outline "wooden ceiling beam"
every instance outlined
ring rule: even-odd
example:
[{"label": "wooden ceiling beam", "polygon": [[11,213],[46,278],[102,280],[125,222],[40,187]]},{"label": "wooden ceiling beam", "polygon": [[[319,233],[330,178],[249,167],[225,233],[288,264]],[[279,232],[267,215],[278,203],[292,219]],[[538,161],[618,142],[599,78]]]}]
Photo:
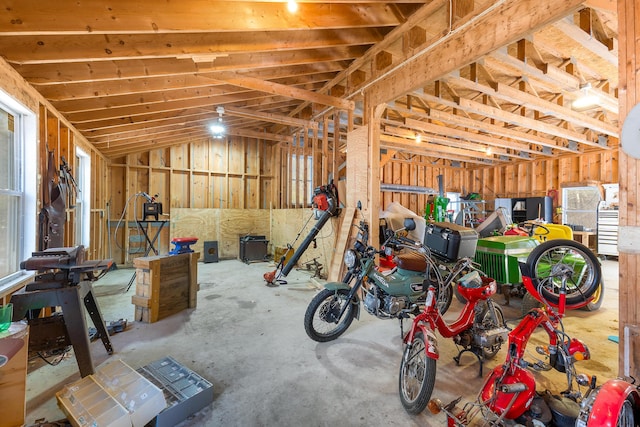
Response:
[{"label": "wooden ceiling beam", "polygon": [[287,51],[347,46],[370,46],[381,40],[385,32],[390,30],[384,28],[355,28],[343,32],[321,29],[309,29],[305,32],[283,31],[270,31],[267,38],[263,32],[251,31],[218,33],[120,34],[105,35],[92,33],[73,37],[72,43],[69,35],[38,35],[17,37],[4,35],[0,32],[0,50],[8,63],[23,64],[37,64],[138,59],[155,59],[160,58],[197,60],[208,57],[212,58],[240,54],[262,52]]},{"label": "wooden ceiling beam", "polygon": [[286,97],[334,107],[343,110],[353,111],[355,108],[355,102],[315,92],[305,90],[282,84],[241,75],[231,72],[222,72],[206,76],[213,79],[249,89],[256,90]]},{"label": "wooden ceiling beam", "polygon": [[[310,28],[338,29],[343,28],[396,26],[401,24],[397,17],[389,13],[385,3],[332,3],[300,3],[298,13],[292,14],[286,11],[286,2],[270,3],[252,3],[200,0],[183,0],[179,2],[165,2],[159,3],[155,0],[138,0],[134,2],[119,2],[106,7],[101,2],[79,2],[72,0],[61,0],[45,4],[40,0],[22,0],[3,10],[4,19],[0,20],[0,32],[9,35],[19,35],[64,34],[68,35],[101,34],[145,34],[246,31],[247,27],[257,32],[282,29],[297,30],[306,30]],[[54,16],[67,17],[69,19],[50,19]]]},{"label": "wooden ceiling beam", "polygon": [[598,10],[602,10],[613,13],[617,13],[617,4],[615,0],[585,0],[585,6]]},{"label": "wooden ceiling beam", "polygon": [[446,146],[471,151],[477,153],[476,155],[485,155],[487,159],[491,160],[495,156],[506,156],[510,157],[521,158],[518,154],[511,153],[502,146],[497,146],[494,142],[488,151],[488,146],[473,140],[460,139],[450,136],[432,132],[429,124],[424,123],[414,120],[409,120],[406,125],[412,129],[398,127],[390,125],[384,126],[384,133],[390,135],[416,140],[416,134],[421,135],[420,144],[425,143],[433,143],[442,144]]},{"label": "wooden ceiling beam", "polygon": [[199,107],[209,109],[215,112],[215,106],[244,101],[264,96],[252,91],[240,94],[217,96],[209,96],[184,100],[179,100],[130,106],[118,106],[106,109],[102,109],[72,113],[66,113],[66,117],[73,123],[76,124],[122,117],[145,116],[154,113],[154,114],[172,111],[181,111],[190,108],[195,108]]},{"label": "wooden ceiling beam", "polygon": [[614,125],[595,119],[585,114],[577,112],[553,102],[551,102],[505,84],[496,82],[492,87],[473,82],[467,79],[454,76],[448,76],[443,79],[454,85],[460,86],[470,90],[474,90],[505,101],[539,111],[545,115],[552,115],[558,118],[572,123],[580,127],[587,127],[597,132],[606,134],[618,138],[618,127]]},{"label": "wooden ceiling beam", "polygon": [[151,122],[145,122],[131,123],[110,128],[104,128],[99,130],[87,131],[83,133],[87,140],[95,144],[102,143],[135,137],[143,137],[150,134],[163,132],[163,131],[185,126],[192,124],[209,122],[213,121],[218,116],[213,112],[201,112],[196,114],[184,115],[158,120]]},{"label": "wooden ceiling beam", "polygon": [[[475,61],[494,50],[523,38],[537,29],[554,21],[579,8],[583,0],[521,0],[517,2],[497,2],[481,14],[435,44],[410,57],[392,73],[375,82],[371,90],[371,104],[376,105],[390,101],[414,90],[428,82],[433,81],[465,65]],[[428,52],[430,60],[426,62],[422,56]],[[508,27],[503,24],[509,22]]]},{"label": "wooden ceiling beam", "polygon": [[163,76],[189,74],[218,71],[249,71],[253,72],[256,68],[278,68],[327,61],[337,61],[352,60],[364,54],[366,47],[358,46],[308,50],[234,55],[229,57],[222,57],[207,63],[195,63],[189,59],[158,59],[114,61],[103,61],[92,63],[81,63],[24,65],[14,64],[14,68],[30,83],[35,85],[44,84],[64,84],[68,82],[100,82],[106,80],[145,78],[152,76]]},{"label": "wooden ceiling beam", "polygon": [[[205,87],[219,87],[225,84],[215,84],[206,76],[207,73],[192,74],[131,79],[104,81],[97,85],[91,82],[75,83],[71,82],[63,85],[38,85],[39,92],[52,102],[73,101],[85,99],[102,98],[143,94],[157,92],[176,91],[194,89]],[[332,66],[322,71],[310,68],[306,70],[301,67],[293,67],[289,70],[269,69],[271,75],[265,75],[264,78],[283,84],[302,85],[328,81],[338,72],[343,69],[342,65],[334,62]]]},{"label": "wooden ceiling beam", "polygon": [[[482,149],[486,151],[487,146],[496,147],[492,150],[495,155],[504,155],[510,157],[514,157],[521,158],[521,151],[539,154],[542,153],[529,150],[527,146],[525,150],[520,150],[517,142],[514,146],[514,141],[506,140],[492,136],[471,132],[447,126],[438,125],[433,123],[428,123],[421,121],[407,118],[405,121],[406,126],[425,132],[431,135],[440,135],[450,140],[456,138],[479,144],[483,144]],[[479,149],[476,151],[483,151]],[[551,156],[551,153],[547,155]]]},{"label": "wooden ceiling beam", "polygon": [[300,119],[268,113],[250,110],[232,106],[225,107],[225,114],[234,116],[259,119],[267,122],[283,124],[291,126],[307,127],[313,129],[318,129],[318,122],[314,121]]},{"label": "wooden ceiling beam", "polygon": [[413,140],[397,137],[390,135],[380,134],[380,147],[383,148],[397,150],[401,152],[435,157],[439,159],[444,159],[469,163],[485,165],[485,166],[494,164],[491,160],[482,161],[477,159],[477,156],[471,153],[470,151],[447,147],[440,144],[424,143],[418,144]]},{"label": "wooden ceiling beam", "polygon": [[[203,106],[188,107],[181,109],[155,112],[151,111],[146,114],[142,114],[131,116],[125,116],[107,117],[90,121],[73,124],[77,129],[83,132],[100,130],[105,129],[111,129],[118,126],[134,124],[135,123],[153,123],[171,118],[182,117],[186,117],[195,114],[208,113],[217,116],[215,112],[216,104],[207,104]],[[248,102],[236,102],[235,106],[244,106],[251,107]],[[264,103],[264,108],[268,108],[273,104]],[[256,111],[260,111],[260,107],[255,107]]]},{"label": "wooden ceiling beam", "polygon": [[406,114],[411,114],[419,117],[466,128],[485,133],[490,136],[492,135],[503,138],[508,138],[509,146],[516,150],[533,154],[539,154],[541,151],[530,147],[528,144],[534,144],[543,147],[554,148],[575,153],[575,151],[559,145],[556,141],[536,135],[514,129],[501,126],[484,121],[476,120],[442,111],[431,107],[427,112],[421,113],[405,110],[398,107],[389,105],[396,110],[402,111]]},{"label": "wooden ceiling beam", "polygon": [[590,140],[582,134],[578,132],[563,128],[559,126],[548,124],[535,119],[523,116],[519,114],[513,113],[463,98],[458,98],[456,102],[460,108],[468,112],[481,115],[513,125],[540,132],[557,137],[578,142],[585,145],[602,148],[598,143]]},{"label": "wooden ceiling beam", "polygon": [[[149,105],[174,101],[180,101],[210,97],[224,97],[237,96],[239,102],[243,99],[252,99],[256,97],[256,92],[230,85],[214,85],[206,87],[191,88],[161,91],[150,91],[146,93],[105,97],[85,98],[78,100],[57,101],[52,103],[59,111],[68,114],[108,109],[116,105],[120,107],[124,107],[140,105]],[[321,86],[322,81],[311,85],[311,88]]]},{"label": "wooden ceiling beam", "polygon": [[579,27],[573,24],[571,16],[560,20],[554,23],[555,28],[556,28],[579,44],[583,47],[612,64],[618,66],[618,58],[617,51],[612,50],[592,35],[584,31]]},{"label": "wooden ceiling beam", "polygon": [[502,48],[490,53],[489,56],[518,70],[519,74],[548,84],[551,91],[557,91],[560,89],[571,92],[579,90],[580,84],[580,78],[559,71],[556,67],[550,66],[547,64],[542,64],[539,68],[528,64],[526,62],[508,54],[506,48]]},{"label": "wooden ceiling beam", "polygon": [[[491,107],[476,103],[470,104],[467,109],[461,107],[459,103],[455,101],[449,101],[426,94],[418,94],[418,96],[429,102],[440,104],[467,114],[471,113],[478,114],[488,118],[487,114],[492,114],[494,120],[503,121],[507,118],[519,120],[513,123],[520,123],[520,127],[528,131],[523,131],[508,127],[508,121],[504,126],[490,125],[487,120],[472,119],[458,116],[466,122],[470,128],[475,129],[479,128],[486,129],[488,125],[497,135],[509,137],[519,140],[536,144],[544,147],[577,153],[578,151],[564,146],[552,138],[532,134],[528,132],[531,128],[522,124],[525,120],[520,121],[521,116],[501,110],[493,111]],[[435,109],[431,109],[428,115],[430,118],[434,114],[440,114],[439,110]],[[471,106],[478,107],[474,110]]]},{"label": "wooden ceiling beam", "polygon": [[[155,138],[151,140],[114,145],[108,148],[104,148],[100,150],[106,157],[113,158],[124,155],[180,145],[203,139],[211,139],[211,135],[209,131],[204,129],[200,131],[186,132],[178,137],[172,136],[164,138]],[[242,130],[235,130],[227,132],[227,136],[233,136],[250,138],[254,138],[259,140],[279,142],[280,141],[287,142],[291,142],[292,138],[285,137],[268,133],[262,133],[250,132]]]},{"label": "wooden ceiling beam", "polygon": [[[145,134],[104,142],[100,142],[94,143],[94,146],[100,150],[106,150],[112,147],[119,148],[134,146],[138,144],[143,144],[147,141],[151,140],[156,141],[161,141],[169,139],[175,139],[186,135],[203,133],[210,134],[208,127],[204,121],[192,122],[180,129],[176,128],[163,131],[157,131]],[[292,142],[294,137],[290,136],[240,129],[228,128],[225,134],[228,136],[241,136],[280,142]]]},{"label": "wooden ceiling beam", "polygon": [[[444,9],[449,4],[449,0],[432,0],[413,13],[405,22],[395,28],[380,41],[361,56],[352,61],[347,69],[340,73],[331,81],[327,83],[321,92],[326,93],[335,86],[341,84],[348,79],[350,74],[360,69],[376,69],[370,65],[375,61],[378,54],[391,48],[393,44],[402,39],[405,34],[409,32],[417,25],[423,23],[424,20],[435,15],[437,11]],[[290,113],[294,115],[298,113],[308,106],[308,103],[304,103]],[[353,92],[357,88],[351,88]]]}]

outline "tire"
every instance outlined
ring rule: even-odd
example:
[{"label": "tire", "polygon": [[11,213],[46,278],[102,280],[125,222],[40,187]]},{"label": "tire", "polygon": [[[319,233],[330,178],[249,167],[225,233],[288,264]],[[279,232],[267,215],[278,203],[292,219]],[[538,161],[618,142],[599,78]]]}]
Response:
[{"label": "tire", "polygon": [[435,382],[436,370],[436,360],[428,357],[425,350],[427,345],[423,332],[417,332],[411,344],[406,346],[404,351],[399,373],[399,394],[401,402],[406,411],[411,414],[416,415],[420,413],[425,409],[432,394]]},{"label": "tire", "polygon": [[450,285],[445,287],[439,286],[438,287],[437,306],[440,313],[444,315],[450,307],[453,299],[453,287]]},{"label": "tire", "polygon": [[526,262],[532,277],[538,280],[539,291],[541,295],[548,303],[557,306],[559,299],[559,290],[563,280],[566,279],[567,292],[566,305],[574,305],[582,303],[596,292],[599,286],[602,274],[599,262],[594,253],[585,246],[573,240],[553,239],[539,245],[531,252]]},{"label": "tire", "polygon": [[584,308],[585,311],[597,311],[601,307],[604,297],[604,284],[602,279],[596,291],[593,296],[593,300],[588,304]]},{"label": "tire", "polygon": [[616,425],[620,427],[635,427],[638,425],[635,421],[634,407],[634,403],[629,396],[624,402],[622,406],[618,415],[618,419]]},{"label": "tire", "polygon": [[[346,298],[347,298],[349,291],[345,289],[333,290],[324,289],[315,296],[310,303],[306,311],[304,319],[305,330],[308,336],[313,340],[319,342],[324,342],[331,341],[337,338],[347,330],[355,317],[357,306],[356,302],[347,302]],[[344,313],[342,319],[336,319],[343,307],[347,303],[350,305]]]},{"label": "tire", "polygon": [[[486,331],[487,330],[506,326],[502,309],[496,304],[492,300],[488,300],[485,309],[478,315],[478,319]],[[503,344],[500,343],[489,347],[483,347],[482,351],[484,359],[491,359],[495,357]],[[494,308],[495,318],[489,306],[489,304]]]},{"label": "tire", "polygon": [[521,310],[523,316],[524,316],[532,310],[532,309],[542,307],[543,304],[535,298],[528,292],[523,296]]},{"label": "tire", "polygon": [[466,304],[467,301],[466,300],[459,292],[457,288],[457,282],[454,281],[452,284],[453,292],[457,300],[462,304]]},{"label": "tire", "polygon": [[[446,286],[440,285],[443,281],[437,273],[433,272],[429,274],[429,283],[433,285],[437,290],[437,300],[436,304],[440,313],[444,315],[449,309],[453,299],[453,286],[450,285],[445,287]],[[419,304],[424,305],[426,298],[426,292],[429,286],[425,285],[424,289],[425,293],[420,299]]]}]

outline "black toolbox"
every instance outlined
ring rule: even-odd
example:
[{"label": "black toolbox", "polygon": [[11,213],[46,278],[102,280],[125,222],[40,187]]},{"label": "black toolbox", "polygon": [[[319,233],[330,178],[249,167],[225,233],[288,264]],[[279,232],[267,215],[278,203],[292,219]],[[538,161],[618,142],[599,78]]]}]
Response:
[{"label": "black toolbox", "polygon": [[465,257],[474,258],[478,239],[478,234],[474,229],[447,222],[434,222],[426,225],[424,241],[425,245],[431,250],[433,255],[442,258],[447,261],[453,261]]}]

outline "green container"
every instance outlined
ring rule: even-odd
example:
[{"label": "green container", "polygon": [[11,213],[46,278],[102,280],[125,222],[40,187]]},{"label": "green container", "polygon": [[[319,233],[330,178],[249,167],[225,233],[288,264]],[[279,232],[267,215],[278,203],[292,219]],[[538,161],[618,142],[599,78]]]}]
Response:
[{"label": "green container", "polygon": [[474,261],[479,264],[482,271],[490,277],[494,278],[498,284],[513,284],[521,282],[521,276],[518,262],[525,262],[528,256],[531,252],[539,243],[535,238],[520,236],[493,236],[490,237],[478,239]]}]

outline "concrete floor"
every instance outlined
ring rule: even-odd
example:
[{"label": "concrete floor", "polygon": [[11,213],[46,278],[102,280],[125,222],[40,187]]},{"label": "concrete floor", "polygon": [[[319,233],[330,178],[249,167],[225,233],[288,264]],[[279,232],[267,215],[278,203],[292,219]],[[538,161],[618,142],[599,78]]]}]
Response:
[{"label": "concrete floor", "polygon": [[[307,306],[317,290],[310,282],[310,274],[293,270],[288,277],[288,285],[268,288],[262,278],[263,273],[274,270],[273,264],[265,263],[246,264],[233,260],[198,265],[199,292],[197,308],[187,310],[153,324],[132,322],[134,309],[130,301],[135,289],[123,293],[134,270],[118,268],[93,285],[105,320],[128,319],[130,324],[125,332],[114,334],[111,339],[115,352],[111,357],[121,359],[135,368],[169,355],[214,384],[214,403],[188,419],[180,426],[380,426],[384,425],[417,426],[447,425],[442,415],[434,416],[427,412],[413,417],[404,411],[398,396],[398,373],[402,350],[398,320],[378,320],[362,310],[360,317],[341,338],[329,343],[317,343],[308,338],[303,328],[303,317]],[[564,322],[567,333],[586,342],[591,347],[592,359],[580,363],[581,372],[598,375],[602,381],[617,375],[618,345],[608,340],[608,336],[618,334],[618,270],[617,261],[603,261],[606,292],[602,308],[595,312],[578,311],[570,312]],[[79,379],[75,357],[71,355],[56,366],[48,366],[37,360],[31,361],[27,381],[27,426],[42,418],[52,421],[64,418],[56,403],[54,394],[66,384]],[[470,355],[463,356],[461,366],[456,366],[452,359],[456,352],[453,341],[439,338],[441,355],[433,396],[448,401],[460,395],[473,400],[483,381],[478,375],[478,362]],[[539,390],[560,391],[565,377],[554,370],[543,374],[537,373]],[[514,327],[520,314],[521,299],[512,298],[510,306],[504,309],[509,326]],[[109,358],[99,340],[92,343],[93,362],[98,365]],[[505,359],[504,346],[495,359],[485,363],[485,373]],[[455,300],[445,318],[453,320],[462,305]],[[537,341],[544,342],[545,334],[540,329],[529,342],[530,353]],[[496,298],[501,304],[504,298],[497,294]]]}]

